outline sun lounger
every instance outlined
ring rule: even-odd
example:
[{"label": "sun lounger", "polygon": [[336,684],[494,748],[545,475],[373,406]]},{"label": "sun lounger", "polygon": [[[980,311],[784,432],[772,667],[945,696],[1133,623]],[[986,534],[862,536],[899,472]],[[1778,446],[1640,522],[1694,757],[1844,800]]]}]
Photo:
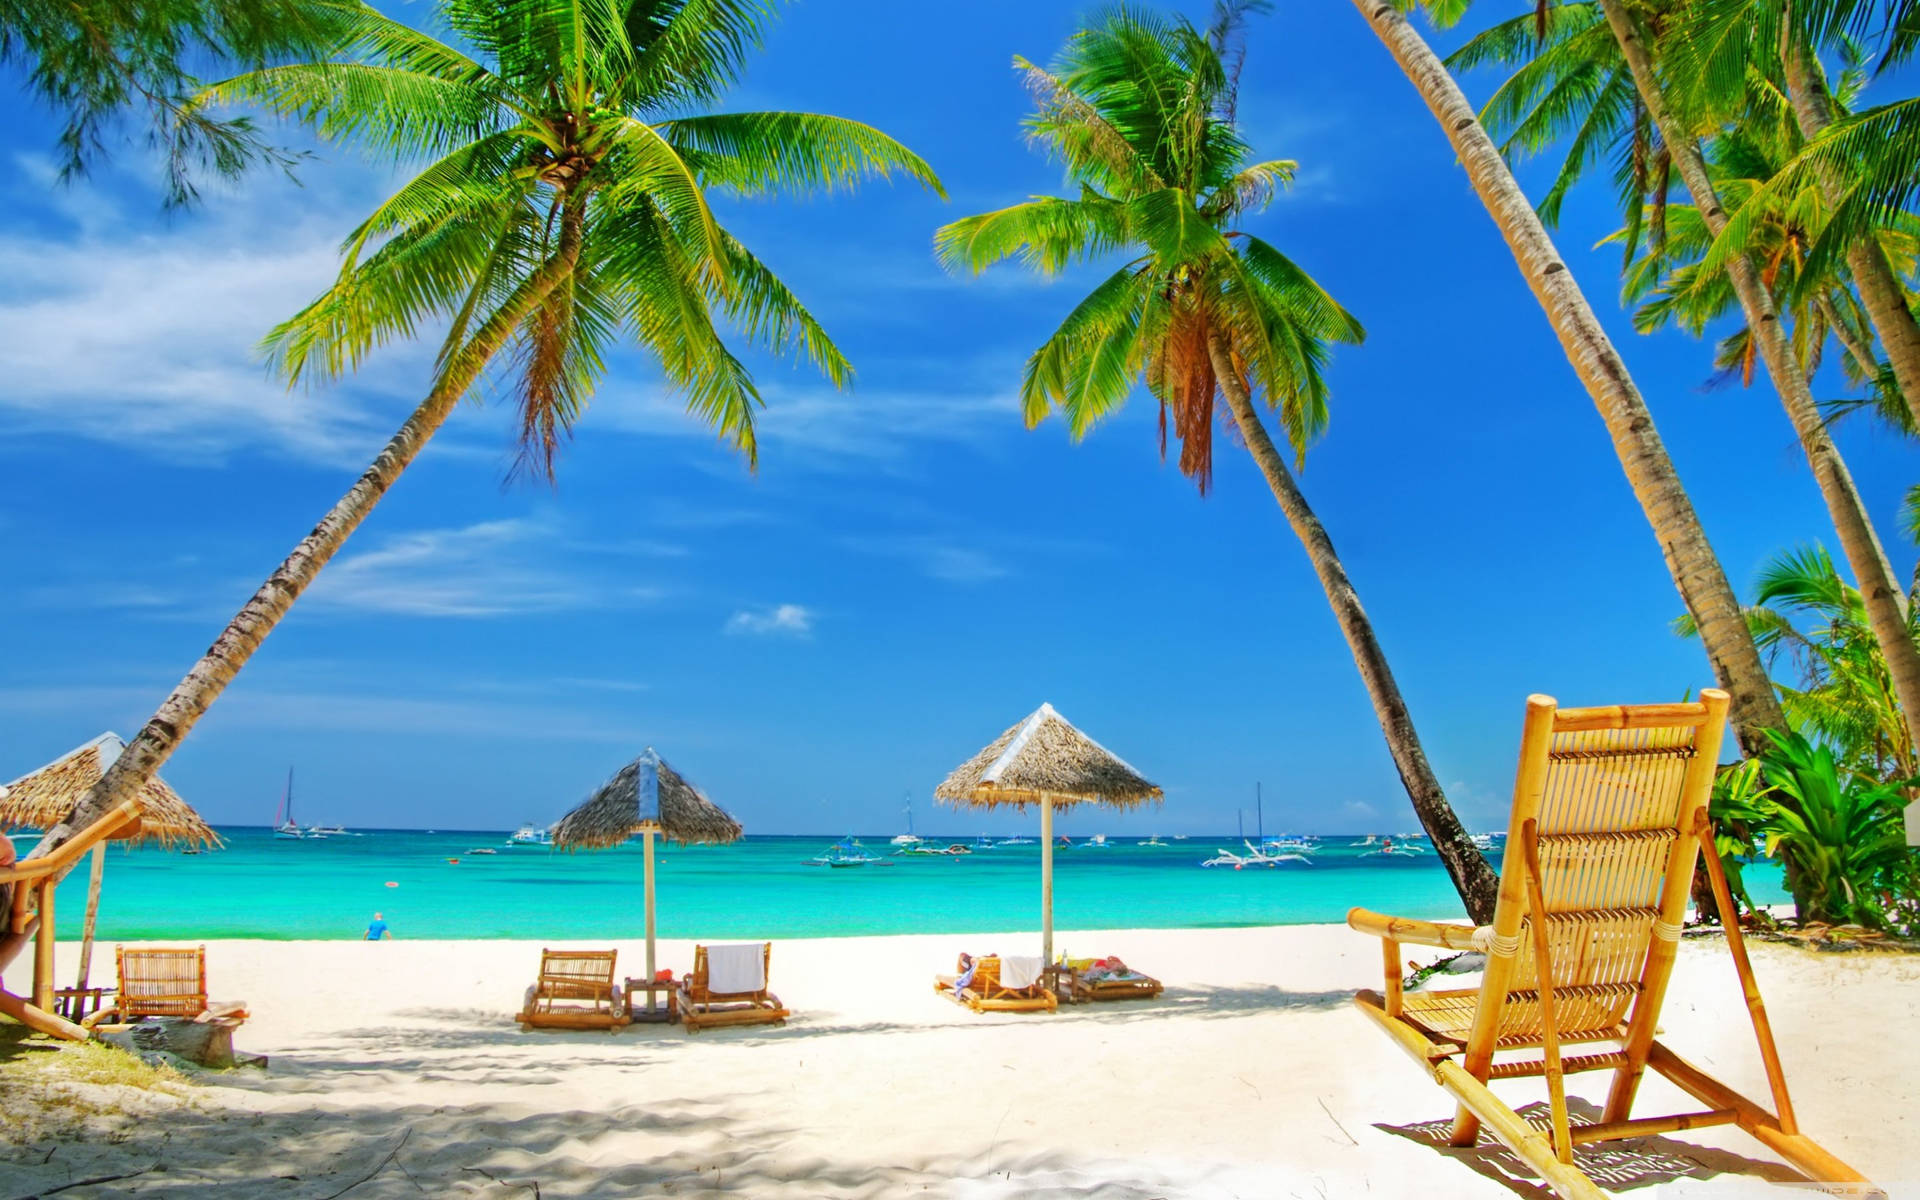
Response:
[{"label": "sun lounger", "polygon": [[770,942],[708,947],[696,945],[693,970],[683,979],[678,996],[679,1017],[690,1033],[706,1027],[784,1022],[791,1014],[766,987],[770,974]]},{"label": "sun lounger", "polygon": [[1117,958],[1090,960],[1071,960],[1062,974],[1064,988],[1071,1000],[1077,1003],[1082,1002],[1157,998],[1163,990],[1163,984],[1158,980],[1128,967]]},{"label": "sun lounger", "polygon": [[963,954],[960,958],[956,976],[936,976],[935,988],[977,1012],[994,1011],[1028,1012],[1057,1010],[1058,1002],[1056,993],[1045,986],[1043,976],[1024,986],[1009,986],[1002,980],[1002,962],[999,956],[983,956],[975,960]]},{"label": "sun lounger", "polygon": [[[1361,991],[1354,1002],[1459,1102],[1450,1142],[1470,1148],[1483,1125],[1568,1200],[1596,1200],[1606,1195],[1577,1163],[1574,1145],[1734,1123],[1815,1181],[1865,1183],[1863,1177],[1798,1131],[1779,1060],[1717,855],[1703,856],[1772,1092],[1773,1112],[1740,1094],[1655,1040],[1700,845],[1713,846],[1706,810],[1728,705],[1727,693],[1709,688],[1699,702],[1562,710],[1547,696],[1530,697],[1494,921],[1481,929],[1386,917],[1356,908],[1347,917],[1352,928],[1384,939],[1384,992]],[[1401,944],[1484,951],[1486,968],[1479,989],[1402,992]],[[1647,1066],[1706,1106],[1704,1111],[1635,1119],[1630,1110]],[[1488,1088],[1489,1080],[1544,1076],[1549,1097],[1550,1129],[1537,1131]],[[1599,1122],[1570,1124],[1563,1077],[1603,1069],[1613,1076]]]},{"label": "sun lounger", "polygon": [[616,951],[543,950],[537,981],[527,989],[522,1010],[514,1019],[524,1028],[618,1029],[628,1023],[614,980]]},{"label": "sun lounger", "polygon": [[84,1018],[84,1027],[128,1023],[148,1017],[171,1017],[192,1020],[225,1020],[237,1024],[248,1016],[244,1002],[208,1003],[204,946],[189,948],[129,948],[116,945],[117,994],[106,1006]]}]

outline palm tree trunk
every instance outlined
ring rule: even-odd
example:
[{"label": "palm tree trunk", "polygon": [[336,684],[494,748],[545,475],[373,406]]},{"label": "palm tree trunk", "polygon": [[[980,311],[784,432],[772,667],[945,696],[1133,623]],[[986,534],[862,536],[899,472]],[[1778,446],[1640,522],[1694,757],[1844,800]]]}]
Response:
[{"label": "palm tree trunk", "polygon": [[1870,380],[1878,377],[1880,366],[1871,346],[1849,325],[1830,295],[1823,292],[1816,300],[1817,308],[1835,337],[1841,344],[1863,377]]},{"label": "palm tree trunk", "polygon": [[[1900,391],[1914,417],[1915,426],[1920,428],[1920,327],[1906,301],[1906,295],[1878,241],[1869,237],[1848,248],[1845,256],[1862,301],[1889,359]],[[1799,130],[1806,141],[1812,141],[1834,123],[1833,111],[1821,68],[1800,31],[1790,9],[1782,15],[1781,48],[1789,93]],[[1818,171],[1820,186],[1830,204],[1837,201],[1842,189],[1830,170]]]},{"label": "palm tree trunk", "polygon": [[155,773],[299,597],[444,422],[492,356],[504,346],[518,324],[572,271],[580,240],[564,234],[553,258],[521,284],[444,368],[431,393],[409,417],[361,477],[286,558],[245,605],[78,806],[64,821],[48,830],[29,858],[45,855],[142,786]]},{"label": "palm tree trunk", "polygon": [[1645,401],[1506,163],[1448,71],[1396,7],[1384,0],[1353,1],[1418,91],[1444,131],[1559,338],[1568,359],[1605,422],[1619,460],[1652,528],[1682,599],[1697,625],[1718,684],[1731,695],[1731,719],[1742,746],[1752,755],[1766,745],[1761,729],[1787,729],[1786,720],[1732,589],[1661,440]]},{"label": "palm tree trunk", "polygon": [[[1858,491],[1812,396],[1806,373],[1793,353],[1773,300],[1749,257],[1737,254],[1728,258],[1728,273],[1756,344],[1803,448],[1858,586],[1911,736],[1920,732],[1920,652],[1907,622],[1906,598]],[[1718,236],[1729,220],[1717,196],[1699,146],[1668,109],[1649,50],[1623,0],[1599,0],[1643,101],[1711,234]]]},{"label": "palm tree trunk", "polygon": [[1216,376],[1245,442],[1314,567],[1366,687],[1392,757],[1415,812],[1432,841],[1473,921],[1480,924],[1491,922],[1498,892],[1499,880],[1449,804],[1425,754],[1404,701],[1370,621],[1322,523],[1313,512],[1260,419],[1240,374],[1234,369],[1224,335],[1216,331],[1209,336],[1208,348]]}]

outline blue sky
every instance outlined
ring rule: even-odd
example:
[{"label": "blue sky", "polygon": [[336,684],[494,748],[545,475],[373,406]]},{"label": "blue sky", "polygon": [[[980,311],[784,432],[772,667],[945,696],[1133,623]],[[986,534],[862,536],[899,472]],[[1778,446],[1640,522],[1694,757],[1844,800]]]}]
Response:
[{"label": "blue sky", "polygon": [[[1021,361],[1075,302],[1089,275],[1042,285],[1009,268],[972,281],[948,278],[931,257],[938,223],[1060,187],[1059,173],[1021,141],[1026,102],[1009,57],[1049,58],[1075,25],[1075,6],[983,0],[959,23],[879,0],[816,0],[790,8],[728,108],[813,108],[877,123],[931,160],[953,198],[883,184],[847,198],[729,205],[722,217],[810,303],[857,367],[850,395],[782,362],[755,360],[767,401],[758,474],[686,419],[639,354],[621,361],[564,455],[558,487],[502,483],[511,453],[506,409],[470,404],[451,421],[163,771],[215,823],[265,823],[290,763],[299,767],[301,817],[356,825],[493,828],[553,818],[650,743],[759,833],[893,831],[912,792],[922,827],[968,834],[1022,823],[932,810],[928,795],[947,770],[1046,699],[1167,788],[1163,810],[1068,817],[1066,832],[1226,831],[1263,781],[1268,827],[1370,831],[1414,826],[1357,675],[1306,560],[1247,457],[1225,442],[1208,499],[1156,458],[1152,405],[1140,401],[1077,445],[1055,421],[1027,432],[1013,403]],[[1336,356],[1332,426],[1303,476],[1376,624],[1437,770],[1470,825],[1500,826],[1524,695],[1544,690],[1571,704],[1663,699],[1712,681],[1698,649],[1667,632],[1679,601],[1601,425],[1439,132],[1354,8],[1291,3],[1251,26],[1240,117],[1260,156],[1299,159],[1299,185],[1248,227],[1292,254],[1368,325],[1368,344]],[[74,187],[52,180],[52,124],[7,78],[0,181],[0,615],[0,779],[19,774],[108,728],[130,735],[246,596],[347,485],[423,392],[428,352],[395,346],[341,385],[291,394],[266,375],[253,345],[331,277],[338,240],[394,176],[327,151],[292,184],[265,174],[167,217],[139,152]],[[1780,405],[1768,390],[1708,389],[1709,349],[1680,335],[1637,337],[1620,309],[1605,194],[1595,188],[1570,206],[1559,242],[1621,346],[1738,589],[1773,551],[1831,533]],[[1840,439],[1903,573],[1913,552],[1893,534],[1893,507],[1911,475],[1911,450],[1858,421]]]}]

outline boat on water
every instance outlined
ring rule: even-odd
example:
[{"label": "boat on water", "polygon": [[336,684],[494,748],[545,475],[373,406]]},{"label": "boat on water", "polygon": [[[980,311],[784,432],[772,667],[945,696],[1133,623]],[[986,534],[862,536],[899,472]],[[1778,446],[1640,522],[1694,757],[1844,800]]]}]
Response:
[{"label": "boat on water", "polygon": [[1167,843],[1160,838],[1159,835],[1154,835],[1136,844],[1144,847],[1149,846],[1165,846]]},{"label": "boat on water", "polygon": [[976,838],[969,848],[970,852],[984,851],[994,849],[996,844],[986,835],[982,834]]},{"label": "boat on water", "polygon": [[349,834],[349,831],[338,825],[327,826],[319,825],[308,826],[306,833],[310,837],[345,836],[358,836]]},{"label": "boat on water", "polygon": [[1236,870],[1252,867],[1275,869],[1289,862],[1312,866],[1312,860],[1308,855],[1297,853],[1270,854],[1243,838],[1243,845],[1248,853],[1243,855],[1224,849],[1219,850],[1216,856],[1200,863],[1201,867],[1217,867],[1226,866]]},{"label": "boat on water", "polygon": [[907,802],[904,809],[907,821],[907,832],[892,837],[890,845],[903,847],[915,846],[922,843],[923,839],[919,838],[913,831],[913,811],[911,799],[911,792],[907,792]]},{"label": "boat on water", "polygon": [[815,865],[839,869],[875,865],[889,865],[886,859],[870,854],[858,840],[849,836],[834,843],[821,855],[805,861],[804,865]]},{"label": "boat on water", "polygon": [[1358,857],[1385,857],[1406,858],[1423,856],[1426,852],[1425,848],[1414,844],[1408,840],[1389,837],[1383,839],[1377,848],[1363,851]]},{"label": "boat on water", "polygon": [[530,824],[524,824],[509,836],[506,846],[531,846],[550,847],[554,843],[550,829],[540,828]]},{"label": "boat on water", "polygon": [[1104,834],[1095,834],[1079,843],[1081,848],[1107,848],[1111,845]]},{"label": "boat on water", "polygon": [[1033,839],[1017,836],[1005,838],[996,843],[997,847],[1020,846],[1035,844]]},{"label": "boat on water", "polygon": [[471,855],[497,855],[497,850],[489,848],[474,848],[466,852]]},{"label": "boat on water", "polygon": [[311,836],[293,818],[293,768],[290,766],[282,799],[277,810],[273,826],[273,835],[275,839],[286,840],[303,840]]},{"label": "boat on water", "polygon": [[1257,846],[1261,852],[1272,855],[1282,855],[1289,854],[1312,855],[1318,847],[1314,838],[1284,834],[1262,840]]}]

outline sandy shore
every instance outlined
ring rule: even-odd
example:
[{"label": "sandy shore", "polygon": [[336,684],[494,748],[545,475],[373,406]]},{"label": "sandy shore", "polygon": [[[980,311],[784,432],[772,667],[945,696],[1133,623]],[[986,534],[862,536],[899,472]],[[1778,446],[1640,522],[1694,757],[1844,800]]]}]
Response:
[{"label": "sandy shore", "polygon": [[[1465,1153],[1434,1145],[1451,1104],[1346,1001],[1353,988],[1379,985],[1376,943],[1336,926],[1064,934],[1060,944],[1076,953],[1117,953],[1169,983],[1162,1001],[1075,1007],[1051,1016],[972,1015],[930,990],[958,948],[1023,950],[1034,934],[798,940],[775,943],[773,985],[796,1014],[788,1027],[702,1032],[639,1025],[617,1033],[523,1033],[509,1020],[537,962],[539,942],[216,942],[207,947],[214,999],[245,998],[255,1014],[237,1042],[272,1059],[270,1070],[207,1076],[191,1100],[57,1146],[0,1147],[0,1197],[21,1196],[87,1178],[151,1169],[130,1179],[62,1191],[62,1198],[130,1194],[300,1197],[352,1196],[566,1196],[1284,1197],[1541,1195],[1496,1145]],[[1821,955],[1764,944],[1754,954],[1805,1130],[1869,1175],[1890,1183],[1920,1180],[1920,959],[1891,955]],[[1793,1175],[1737,1130],[1713,1129],[1581,1152],[1613,1189],[1663,1197],[1780,1194]],[[1731,968],[1719,941],[1687,941],[1664,1022],[1665,1040],[1753,1096],[1766,1090]],[[1656,1114],[1696,1107],[1661,1081],[1650,1078],[1637,1111]],[[684,970],[691,944],[665,942],[661,962]],[[1500,1085],[1519,1102],[1545,1096],[1536,1081]],[[640,973],[642,945],[619,944],[624,973]],[[1602,1074],[1577,1080],[1578,1095],[1597,1100]],[[69,976],[76,947],[62,945],[61,977]],[[25,966],[15,963],[7,982],[24,989]]]}]

